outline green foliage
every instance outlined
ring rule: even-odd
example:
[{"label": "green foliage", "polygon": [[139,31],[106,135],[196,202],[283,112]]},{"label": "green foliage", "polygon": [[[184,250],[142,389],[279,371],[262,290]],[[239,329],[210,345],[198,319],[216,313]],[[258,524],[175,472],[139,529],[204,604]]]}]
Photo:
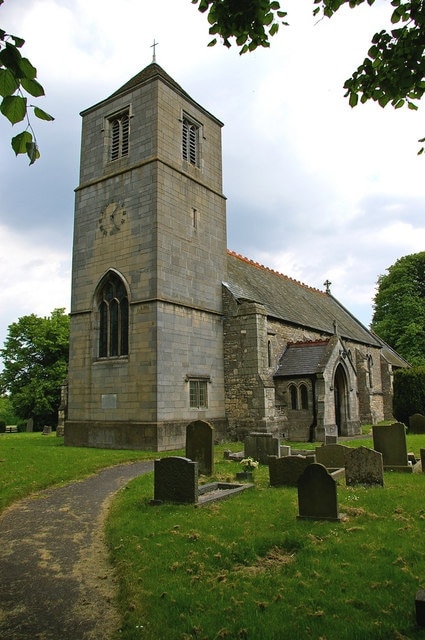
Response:
[{"label": "green foliage", "polygon": [[11,425],[18,424],[19,419],[14,412],[12,404],[10,398],[6,396],[0,396],[0,421],[5,423],[5,425]]},{"label": "green foliage", "polygon": [[40,318],[34,314],[21,317],[18,321],[10,325],[4,347],[0,350],[0,354],[4,362],[4,369],[0,376],[0,391],[9,393],[14,411],[22,420],[33,416],[35,428],[41,428],[44,424],[55,426],[57,419],[57,412],[60,402],[60,387],[67,374],[69,343],[69,317],[64,313],[64,309],[55,309],[49,317]]},{"label": "green foliage", "polygon": [[393,413],[397,420],[404,423],[405,425],[409,425],[409,418],[416,413],[425,414],[425,366],[408,369],[400,369],[395,372],[394,380]]},{"label": "green foliage", "polygon": [[388,273],[378,278],[378,289],[374,299],[374,312],[371,327],[379,336],[408,361],[411,365],[425,365],[425,252],[416,253],[401,258],[388,268]]},{"label": "green foliage", "polygon": [[[37,72],[35,68],[27,58],[22,57],[20,51],[25,41],[21,38],[8,34],[0,27],[0,99],[0,113],[4,116],[14,125],[26,119],[26,129],[12,138],[12,148],[16,155],[25,154],[30,158],[30,165],[34,163],[40,156],[34,132],[29,119],[28,111],[31,107],[36,118],[52,122],[54,118],[38,107],[28,103],[28,98],[24,95],[24,91],[31,96],[37,98],[44,95],[44,90],[42,86],[36,79]],[[0,6],[4,1],[0,0]]]},{"label": "green foliage", "polygon": [[[371,41],[371,45],[363,62],[345,83],[344,87],[351,107],[369,100],[375,101],[383,107],[390,103],[395,109],[405,105],[410,109],[416,110],[425,90],[425,14],[423,0],[391,0],[392,10],[391,23],[397,27],[389,31],[384,29],[374,34]],[[279,2],[264,0],[192,0],[193,4],[198,4],[198,11],[208,12],[208,21],[212,25],[209,30],[210,34],[221,37],[224,45],[230,47],[230,39],[234,37],[241,54],[255,49],[259,46],[270,47],[269,38],[278,32],[280,23],[287,25],[282,19],[288,14],[281,10]],[[330,18],[344,5],[354,8],[365,3],[372,7],[376,0],[313,0],[314,9],[312,14]],[[218,40],[215,36],[209,45],[215,45]],[[423,153],[425,147],[421,147],[419,154]],[[425,142],[425,137],[419,141]]]},{"label": "green foliage", "polygon": [[[280,3],[274,0],[192,0],[192,4],[199,4],[198,10],[202,12],[208,12],[208,21],[211,26],[208,32],[212,35],[221,37],[226,48],[231,46],[230,38],[234,37],[237,45],[240,49],[240,54],[255,50],[258,46],[270,47],[269,38],[277,33],[279,29],[279,23],[288,24],[282,20],[287,14],[280,9]],[[218,42],[215,36],[208,46],[213,46]]]}]

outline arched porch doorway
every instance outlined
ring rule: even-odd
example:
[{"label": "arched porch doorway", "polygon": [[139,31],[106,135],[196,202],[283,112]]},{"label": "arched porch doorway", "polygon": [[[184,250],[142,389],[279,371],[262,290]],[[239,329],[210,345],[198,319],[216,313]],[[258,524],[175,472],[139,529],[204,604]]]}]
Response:
[{"label": "arched porch doorway", "polygon": [[337,427],[337,431],[338,435],[342,435],[346,434],[347,428],[347,423],[349,416],[347,378],[343,367],[340,363],[335,370],[334,379],[334,393],[335,415],[335,420]]}]

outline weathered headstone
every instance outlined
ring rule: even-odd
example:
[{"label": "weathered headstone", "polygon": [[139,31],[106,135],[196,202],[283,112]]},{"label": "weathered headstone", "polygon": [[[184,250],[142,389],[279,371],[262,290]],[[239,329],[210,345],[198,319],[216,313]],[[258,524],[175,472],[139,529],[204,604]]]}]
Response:
[{"label": "weathered headstone", "polygon": [[417,591],[415,599],[416,621],[419,627],[425,627],[425,590],[422,588]]},{"label": "weathered headstone", "polygon": [[244,438],[244,447],[245,457],[250,457],[262,464],[268,464],[268,456],[273,455],[280,457],[280,440],[269,433],[257,432],[253,432]]},{"label": "weathered headstone", "polygon": [[200,474],[207,475],[211,475],[213,471],[213,426],[205,421],[195,421],[186,426],[186,458],[198,462],[198,470]]},{"label": "weathered headstone", "polygon": [[338,444],[338,436],[336,435],[325,434],[325,445]]},{"label": "weathered headstone", "polygon": [[345,465],[345,459],[346,453],[350,450],[349,446],[337,444],[326,444],[316,448],[315,452],[316,456],[316,462],[321,464],[328,469],[332,468],[334,469],[343,468]]},{"label": "weathered headstone", "polygon": [[303,519],[326,520],[340,520],[338,508],[337,491],[337,484],[334,478],[330,475],[322,464],[316,463],[308,465],[298,480],[298,499],[299,513],[298,518]]},{"label": "weathered headstone", "polygon": [[198,499],[198,463],[183,457],[172,456],[161,459],[157,459],[154,463],[154,501],[164,502],[185,503],[197,503]]},{"label": "weathered headstone", "polygon": [[277,456],[269,456],[268,460],[270,485],[275,487],[280,486],[297,486],[298,480],[300,476],[308,465],[314,463],[314,457],[296,456],[287,456],[278,458]]},{"label": "weathered headstone", "polygon": [[421,414],[417,413],[409,417],[409,433],[420,434],[425,433],[425,416]]},{"label": "weathered headstone", "polygon": [[353,486],[358,484],[367,485],[384,485],[383,458],[381,452],[362,446],[357,448],[352,448],[346,453],[345,462],[345,474],[347,486]]},{"label": "weathered headstone", "polygon": [[388,426],[376,425],[372,426],[373,436],[373,449],[383,454],[383,459],[384,471],[387,470],[412,472],[412,466],[408,464],[408,459],[406,437],[406,428],[404,424],[400,423],[394,423]]},{"label": "weathered headstone", "polygon": [[47,425],[46,424],[43,428],[42,436],[43,435],[50,435],[52,432],[52,427]]},{"label": "weathered headstone", "polygon": [[421,464],[422,472],[425,473],[425,449],[421,448],[420,451]]}]

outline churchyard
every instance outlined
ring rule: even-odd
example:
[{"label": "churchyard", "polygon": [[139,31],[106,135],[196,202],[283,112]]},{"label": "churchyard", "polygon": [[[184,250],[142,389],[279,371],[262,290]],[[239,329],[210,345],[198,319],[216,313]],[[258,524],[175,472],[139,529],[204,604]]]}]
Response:
[{"label": "churchyard", "polygon": [[[106,529],[108,543],[119,581],[119,601],[123,622],[118,637],[126,640],[163,638],[180,639],[251,638],[255,640],[300,639],[344,640],[424,638],[425,630],[417,625],[415,615],[415,595],[425,583],[425,549],[423,544],[425,473],[383,470],[383,483],[349,484],[341,477],[335,479],[338,519],[301,518],[298,486],[287,484],[271,487],[269,467],[262,463],[254,472],[253,488],[228,499],[208,503],[197,509],[195,504],[151,503],[155,493],[153,473],[138,478],[117,494],[111,507]],[[0,441],[0,481],[3,504],[45,486],[81,477],[103,466],[144,457],[159,458],[158,454],[63,447],[61,438],[36,434],[3,434]],[[199,488],[207,483],[233,483],[242,465],[227,454],[240,452],[240,442],[213,447],[212,474],[199,476]],[[362,456],[362,447],[370,451],[373,441],[371,437],[345,442],[355,470],[361,466],[355,456]],[[407,450],[420,460],[420,450],[425,448],[425,435],[407,435]],[[186,450],[160,455],[185,458]],[[379,476],[375,459],[371,466]],[[4,502],[3,487],[10,498]]]}]

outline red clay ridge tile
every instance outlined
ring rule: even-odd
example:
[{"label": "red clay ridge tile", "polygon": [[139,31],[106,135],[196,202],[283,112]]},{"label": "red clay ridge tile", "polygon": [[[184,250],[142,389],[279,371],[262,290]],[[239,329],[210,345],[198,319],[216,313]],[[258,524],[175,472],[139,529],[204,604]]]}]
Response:
[{"label": "red clay ridge tile", "polygon": [[237,258],[242,261],[246,263],[274,274],[280,277],[295,283],[305,288],[318,293],[325,295],[327,295],[326,292],[306,284],[279,272],[247,258],[235,252],[228,249],[227,252],[230,255]]}]

